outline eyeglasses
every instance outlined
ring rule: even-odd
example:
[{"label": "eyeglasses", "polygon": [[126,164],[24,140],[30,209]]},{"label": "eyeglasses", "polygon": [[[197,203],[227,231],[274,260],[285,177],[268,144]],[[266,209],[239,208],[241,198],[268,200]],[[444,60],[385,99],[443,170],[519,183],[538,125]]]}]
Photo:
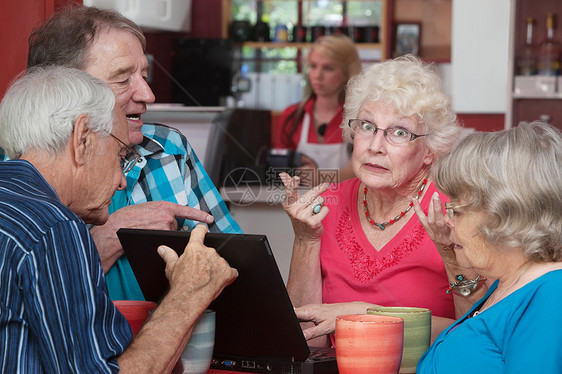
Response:
[{"label": "eyeglasses", "polygon": [[384,129],[377,128],[375,125],[367,121],[359,119],[349,119],[348,125],[354,133],[360,136],[368,136],[377,134],[379,130],[382,131],[385,138],[390,144],[397,145],[403,145],[420,137],[426,136],[430,134],[423,134],[421,135],[415,134],[401,127],[395,127]]},{"label": "eyeglasses", "polygon": [[142,156],[132,147],[125,143],[113,134],[109,133],[109,135],[119,143],[124,146],[127,153],[121,162],[122,169],[123,173],[128,173],[136,164],[142,160]]},{"label": "eyeglasses", "polygon": [[449,202],[448,204],[446,201],[445,206],[445,208],[447,216],[448,216],[452,221],[456,213],[457,214],[462,213],[459,209],[466,206],[466,205],[457,206],[455,211],[455,209],[454,204]]}]

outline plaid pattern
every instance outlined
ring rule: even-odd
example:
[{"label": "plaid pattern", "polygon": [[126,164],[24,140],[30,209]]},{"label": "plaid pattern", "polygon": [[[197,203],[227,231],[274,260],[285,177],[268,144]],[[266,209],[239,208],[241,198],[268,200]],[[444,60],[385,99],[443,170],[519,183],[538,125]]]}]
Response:
[{"label": "plaid pattern", "polygon": [[[231,216],[219,193],[186,138],[178,130],[159,124],[145,124],[142,129],[145,139],[136,148],[143,157],[143,161],[137,164],[127,175],[127,188],[122,191],[116,191],[110,207],[110,213],[126,205],[143,203],[149,201],[169,201],[199,209],[212,214],[215,220],[209,227],[210,232],[242,233],[241,229]],[[177,221],[180,227],[191,230],[195,225],[194,221],[181,219]]]},{"label": "plaid pattern", "polygon": [[[185,137],[178,130],[159,124],[145,124],[141,130],[145,136],[143,142],[135,148],[144,158],[126,175],[127,187],[124,191],[116,191],[109,209],[111,213],[127,205],[138,204],[150,201],[169,201],[199,209],[212,214],[215,221],[209,227],[209,232],[243,233],[241,229],[231,216],[222,198]],[[121,256],[106,275],[106,280],[111,300],[143,300],[144,298],[126,256]],[[190,230],[195,226],[196,222],[190,220],[178,219],[178,228],[185,230]]]}]

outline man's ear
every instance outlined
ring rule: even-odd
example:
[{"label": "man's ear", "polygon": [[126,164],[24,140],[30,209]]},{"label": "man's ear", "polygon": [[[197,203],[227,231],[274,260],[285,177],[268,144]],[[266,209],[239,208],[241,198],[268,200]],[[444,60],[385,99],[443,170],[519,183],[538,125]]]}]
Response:
[{"label": "man's ear", "polygon": [[88,128],[87,123],[87,115],[80,115],[75,122],[74,126],[74,130],[72,136],[72,142],[74,153],[74,161],[77,166],[81,166],[85,164],[88,154],[93,146],[94,139],[93,138],[94,134],[92,130]]}]

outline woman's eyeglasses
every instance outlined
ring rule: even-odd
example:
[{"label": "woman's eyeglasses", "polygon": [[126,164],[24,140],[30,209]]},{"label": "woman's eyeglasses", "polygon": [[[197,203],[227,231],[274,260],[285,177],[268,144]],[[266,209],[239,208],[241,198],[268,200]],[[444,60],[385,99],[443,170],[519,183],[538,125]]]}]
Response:
[{"label": "woman's eyeglasses", "polygon": [[462,208],[467,206],[465,205],[458,205],[455,207],[453,203],[449,202],[446,202],[445,204],[445,208],[447,216],[452,220],[453,220],[454,216],[462,213]]},{"label": "woman's eyeglasses", "polygon": [[415,134],[401,127],[396,127],[384,129],[377,128],[375,125],[367,121],[359,119],[349,119],[348,125],[355,134],[359,136],[368,136],[377,134],[379,130],[382,131],[385,138],[390,144],[397,145],[404,145],[420,137],[426,136],[430,134],[423,134],[421,135]]}]

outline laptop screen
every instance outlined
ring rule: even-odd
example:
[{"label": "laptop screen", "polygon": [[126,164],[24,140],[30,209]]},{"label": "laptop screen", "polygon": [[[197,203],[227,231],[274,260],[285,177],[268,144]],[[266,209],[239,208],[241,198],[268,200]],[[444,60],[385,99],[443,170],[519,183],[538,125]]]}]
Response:
[{"label": "laptop screen", "polygon": [[[276,357],[290,360],[303,361],[309,356],[310,352],[271,250],[265,235],[207,233],[204,244],[213,248],[231,265],[238,270],[239,276],[230,286],[228,286],[208,308],[216,311],[216,332],[214,354]],[[189,239],[189,232],[131,229],[120,229],[117,233],[146,300],[158,302],[168,291],[169,285],[165,275],[165,264],[158,254],[156,249],[160,245],[167,245],[181,255]]]}]

